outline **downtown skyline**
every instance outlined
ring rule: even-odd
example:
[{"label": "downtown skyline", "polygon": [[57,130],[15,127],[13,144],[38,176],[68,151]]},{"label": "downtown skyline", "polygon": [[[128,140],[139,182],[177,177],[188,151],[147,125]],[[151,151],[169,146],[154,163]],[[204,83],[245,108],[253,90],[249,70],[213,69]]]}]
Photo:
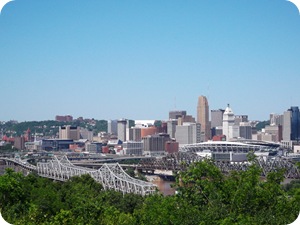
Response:
[{"label": "downtown skyline", "polygon": [[45,120],[54,119],[55,115],[72,115],[78,117],[101,119],[166,119],[170,110],[185,110],[192,116],[197,117],[197,99],[201,94],[207,97],[210,110],[220,108],[225,109],[229,102],[236,115],[247,114],[250,120],[268,120],[270,112],[281,114],[292,106],[300,106],[300,95],[297,91],[300,80],[300,66],[298,62],[300,53],[300,18],[298,10],[292,3],[282,0],[241,2],[231,0],[226,2],[212,1],[165,1],[161,2],[107,1],[78,2],[66,1],[33,1],[17,0],[7,4],[3,9],[0,16],[0,64],[1,100],[0,121],[16,120],[20,121]]}]

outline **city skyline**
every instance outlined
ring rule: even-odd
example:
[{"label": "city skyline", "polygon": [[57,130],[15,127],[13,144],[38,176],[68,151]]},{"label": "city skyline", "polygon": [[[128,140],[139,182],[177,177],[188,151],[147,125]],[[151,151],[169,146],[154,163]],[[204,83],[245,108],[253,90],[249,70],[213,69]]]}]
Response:
[{"label": "city skyline", "polygon": [[296,91],[300,82],[300,66],[298,62],[300,51],[300,17],[297,9],[292,3],[283,0],[267,1],[255,0],[247,3],[230,0],[225,2],[213,1],[165,1],[161,2],[107,1],[94,2],[52,1],[39,2],[17,0],[4,5],[0,17],[0,60],[1,102],[0,121],[16,120],[21,121],[45,120],[54,119],[55,115],[73,115],[75,119],[80,116],[98,119],[156,119],[167,120],[169,110],[186,110],[189,115],[197,117],[197,97],[202,95],[207,97],[210,109],[225,109],[228,103],[233,107],[236,115],[248,114],[250,120],[268,120],[270,112],[281,114],[291,106],[300,106],[300,96]]}]

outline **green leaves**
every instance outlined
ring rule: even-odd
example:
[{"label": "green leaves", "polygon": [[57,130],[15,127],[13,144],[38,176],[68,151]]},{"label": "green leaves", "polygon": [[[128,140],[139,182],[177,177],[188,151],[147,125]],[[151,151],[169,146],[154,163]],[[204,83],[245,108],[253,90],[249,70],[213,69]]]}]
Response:
[{"label": "green leaves", "polygon": [[297,218],[300,210],[300,182],[294,181],[288,185],[282,186],[284,171],[270,172],[266,178],[261,177],[261,170],[254,164],[246,171],[236,171],[229,174],[223,174],[210,159],[192,165],[185,171],[180,172],[176,178],[176,188],[179,194],[172,196],[165,196],[157,194],[144,197],[133,194],[123,194],[119,192],[103,190],[102,186],[87,174],[80,177],[72,177],[68,182],[57,182],[31,174],[25,177],[21,174],[8,169],[4,175],[0,177],[0,206],[3,217],[13,224],[49,224],[53,225],[64,224],[115,224],[133,225],[162,224],[168,225],[219,224],[289,224]]},{"label": "green leaves", "polygon": [[223,174],[213,165],[211,161],[204,161],[191,166],[186,172],[182,172],[177,182],[178,189],[180,192],[180,197],[189,201],[194,207],[198,207],[204,219],[204,223],[209,223],[209,221],[224,224],[287,224],[293,222],[298,216],[300,209],[300,204],[295,206],[296,201],[292,197],[288,198],[286,193],[281,186],[283,179],[284,170],[280,170],[268,174],[267,178],[260,177],[262,171],[254,164],[246,171],[233,172],[227,176]]}]

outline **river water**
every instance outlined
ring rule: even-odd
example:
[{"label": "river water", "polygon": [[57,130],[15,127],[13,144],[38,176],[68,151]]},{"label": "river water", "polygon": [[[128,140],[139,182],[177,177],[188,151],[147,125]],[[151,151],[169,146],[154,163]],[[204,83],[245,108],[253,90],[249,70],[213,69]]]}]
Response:
[{"label": "river water", "polygon": [[170,186],[176,182],[172,181],[166,181],[161,178],[158,176],[152,175],[154,176],[146,176],[148,181],[152,182],[153,184],[157,185],[158,189],[162,194],[166,196],[169,195],[174,195],[175,193],[175,189]]}]

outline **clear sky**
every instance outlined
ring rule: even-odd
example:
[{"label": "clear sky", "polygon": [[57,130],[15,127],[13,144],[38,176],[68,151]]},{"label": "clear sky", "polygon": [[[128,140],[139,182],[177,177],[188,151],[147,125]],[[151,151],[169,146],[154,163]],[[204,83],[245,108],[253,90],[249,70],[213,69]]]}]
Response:
[{"label": "clear sky", "polygon": [[107,0],[16,0],[5,5],[0,16],[0,92],[1,96],[0,121],[14,119],[20,121],[43,120],[54,119],[55,115],[71,115],[78,117],[101,119],[167,119],[169,110],[187,110],[188,114],[196,116],[197,99],[201,94],[208,97],[210,109],[225,108],[229,102],[235,114],[248,114],[250,120],[261,120],[268,119],[270,113],[282,113],[292,105],[300,106],[300,17],[298,9],[291,3],[285,0],[180,0]]}]

